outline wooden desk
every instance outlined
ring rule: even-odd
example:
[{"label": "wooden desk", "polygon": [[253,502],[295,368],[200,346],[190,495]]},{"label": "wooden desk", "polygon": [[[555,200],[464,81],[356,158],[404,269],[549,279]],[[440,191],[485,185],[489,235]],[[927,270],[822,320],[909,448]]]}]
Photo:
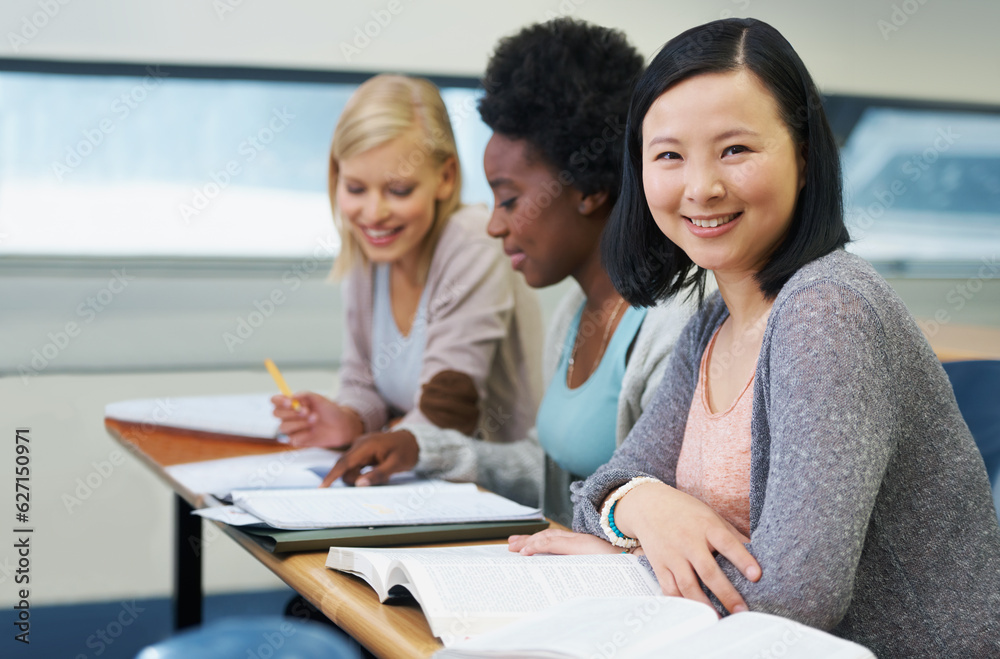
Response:
[{"label": "wooden desk", "polygon": [[941,361],[951,361],[989,359],[1000,359],[1000,328],[947,324],[942,325],[930,320],[918,321],[932,347]]},{"label": "wooden desk", "polygon": [[[325,568],[326,552],[307,552],[277,555],[266,551],[238,530],[223,524],[215,524],[223,531],[354,638],[379,657],[426,657],[442,647],[432,635],[423,613],[416,604],[382,605],[374,592],[363,580]],[[187,490],[165,472],[164,467],[188,462],[292,450],[291,447],[256,442],[212,439],[207,435],[106,419],[105,424],[110,434],[174,489],[178,498],[177,513],[178,553],[175,580],[176,588],[175,611],[179,627],[199,623],[201,616],[201,518],[190,515],[191,509],[203,505],[200,496]]]}]

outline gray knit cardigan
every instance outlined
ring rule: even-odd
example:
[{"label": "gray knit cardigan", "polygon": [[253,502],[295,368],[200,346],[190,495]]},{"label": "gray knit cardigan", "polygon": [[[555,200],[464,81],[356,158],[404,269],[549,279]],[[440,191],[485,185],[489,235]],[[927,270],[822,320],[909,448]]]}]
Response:
[{"label": "gray knit cardigan", "polygon": [[[867,646],[880,657],[1000,657],[1000,534],[982,458],[959,411],[946,374],[903,303],[883,279],[861,258],[838,250],[801,268],[779,292],[766,327],[753,386],[750,504],[751,542],[747,547],[762,567],[762,579],[751,584],[722,556],[718,562],[752,610],[786,616]],[[651,475],[672,485],[701,357],[710,338],[729,313],[716,293],[690,321],[677,343],[656,396],[611,461],[573,489],[575,529],[601,535],[598,509],[610,491],[636,476]]]}]

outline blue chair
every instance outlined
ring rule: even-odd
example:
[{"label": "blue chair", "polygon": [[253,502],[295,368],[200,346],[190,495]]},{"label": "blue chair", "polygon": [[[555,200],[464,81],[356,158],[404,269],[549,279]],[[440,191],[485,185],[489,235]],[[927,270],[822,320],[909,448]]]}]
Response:
[{"label": "blue chair", "polygon": [[360,656],[359,651],[328,627],[318,623],[306,622],[278,616],[258,616],[226,619],[179,633],[164,641],[144,648],[135,659],[246,659],[250,658],[269,659],[354,659]]},{"label": "blue chair", "polygon": [[992,487],[995,505],[1000,520],[1000,360],[975,360],[968,361],[944,362],[943,366],[949,377],[961,412],[974,437],[985,463]]}]

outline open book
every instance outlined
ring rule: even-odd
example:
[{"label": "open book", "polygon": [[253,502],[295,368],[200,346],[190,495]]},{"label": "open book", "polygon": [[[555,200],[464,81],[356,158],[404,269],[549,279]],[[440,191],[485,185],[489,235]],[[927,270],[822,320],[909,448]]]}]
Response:
[{"label": "open book", "polygon": [[559,556],[544,555],[527,557],[509,552],[506,544],[498,545],[419,549],[351,549],[340,547],[330,548],[326,566],[358,576],[371,585],[383,602],[394,597],[412,596],[420,605],[434,635],[448,646],[460,640],[494,630],[571,598],[655,595],[661,591],[652,574],[639,564],[638,558],[625,554],[607,555]]},{"label": "open book", "polygon": [[753,612],[738,613],[719,620],[714,610],[704,604],[676,597],[652,596],[648,597],[581,599],[567,601],[495,631],[456,644],[435,654],[435,659],[580,658],[655,659],[761,659],[768,657],[787,659],[875,659],[875,655],[864,647],[783,617]]},{"label": "open book", "polygon": [[548,555],[523,556],[509,552],[505,545],[418,549],[354,549],[331,547],[326,566],[363,578],[383,601],[411,595],[420,605],[432,631],[447,648],[436,655],[445,658],[470,657],[578,657],[653,658],[666,657],[731,659],[772,656],[787,659],[875,659],[870,650],[784,618],[758,613],[741,613],[719,620],[714,609],[694,601],[662,596],[655,578],[634,555],[622,554],[564,556]]}]

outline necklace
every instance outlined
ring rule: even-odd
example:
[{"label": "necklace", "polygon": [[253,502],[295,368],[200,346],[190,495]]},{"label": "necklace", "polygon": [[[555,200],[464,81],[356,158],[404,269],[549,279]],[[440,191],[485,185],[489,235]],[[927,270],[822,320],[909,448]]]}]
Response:
[{"label": "necklace", "polygon": [[[615,320],[624,302],[624,298],[620,298],[615,307],[607,322],[600,347],[599,353],[595,364],[599,364],[606,349],[608,340]],[[580,342],[578,336],[572,348],[570,357],[568,362],[567,379],[567,385],[569,388],[573,379],[576,352]]]}]

